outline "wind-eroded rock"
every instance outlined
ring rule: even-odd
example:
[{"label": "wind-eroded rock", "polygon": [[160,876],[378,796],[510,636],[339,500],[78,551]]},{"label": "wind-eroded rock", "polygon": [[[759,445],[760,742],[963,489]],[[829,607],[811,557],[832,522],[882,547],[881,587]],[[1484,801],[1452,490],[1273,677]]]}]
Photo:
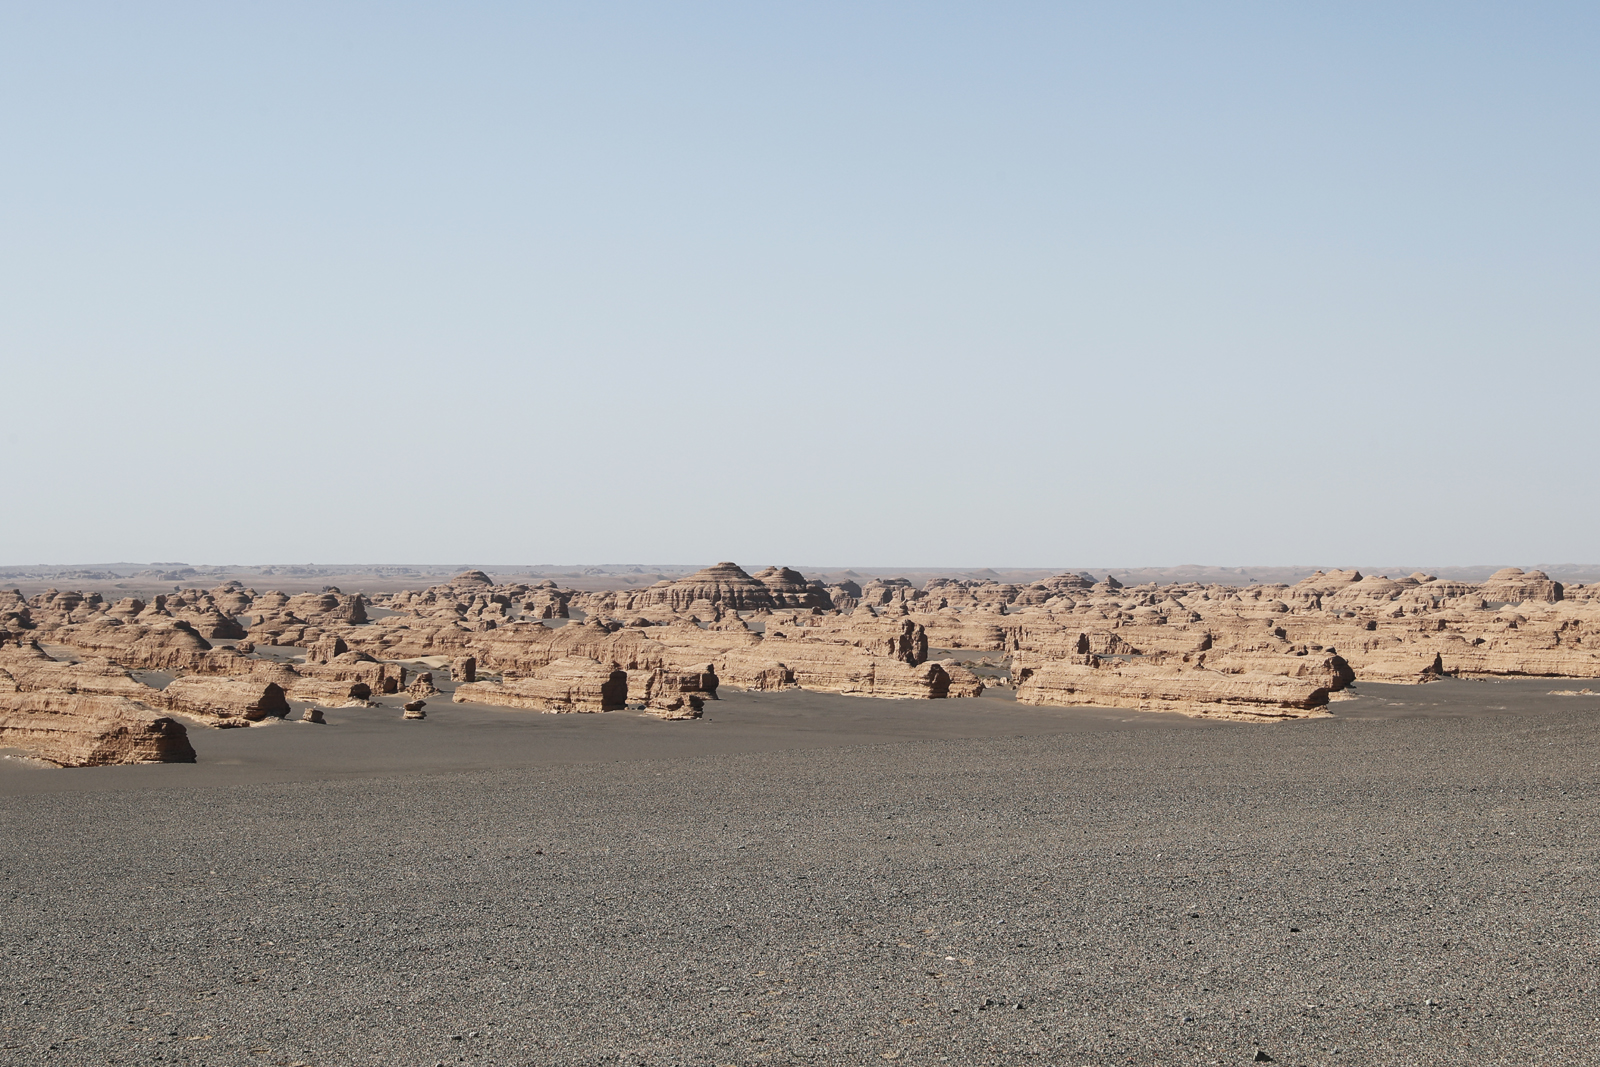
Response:
[{"label": "wind-eroded rock", "polygon": [[1325,652],[1282,653],[1278,652],[1229,652],[1221,654],[1203,654],[1199,657],[1206,669],[1225,674],[1266,674],[1306,680],[1327,689],[1331,693],[1344,690],[1355,681],[1355,674],[1346,661],[1338,655]]},{"label": "wind-eroded rock", "polygon": [[1322,713],[1329,700],[1328,690],[1312,681],[1257,673],[1228,674],[1182,666],[1096,665],[1093,657],[1085,657],[1086,662],[1023,660],[1012,667],[1017,681],[1016,699],[1021,703],[1037,705],[1085,706],[1178,712],[1193,716],[1253,719],[1299,718]]},{"label": "wind-eroded rock", "polygon": [[1478,592],[1485,600],[1516,603],[1535,601],[1554,603],[1562,600],[1564,592],[1562,584],[1551,580],[1544,572],[1536,570],[1525,572],[1515,567],[1507,567],[1495,573],[1479,587]]},{"label": "wind-eroded rock", "polygon": [[291,711],[282,686],[250,677],[189,676],[175,680],[160,693],[161,704],[173,711],[211,721],[215,724],[227,723],[235,725],[261,721],[270,716],[282,718]]},{"label": "wind-eroded rock", "polygon": [[365,683],[373,693],[394,694],[406,687],[407,670],[403,665],[381,662],[361,651],[350,651],[335,656],[325,663],[307,663],[300,668],[301,673],[311,677],[332,681],[359,681]]},{"label": "wind-eroded rock", "polygon": [[950,675],[941,664],[926,662],[914,665],[849,646],[828,642],[774,637],[753,649],[736,649],[725,653],[714,662],[718,675],[731,684],[757,690],[776,689],[796,686],[808,690],[893,699],[940,699],[950,696]]},{"label": "wind-eroded rock", "polygon": [[629,672],[629,700],[643,702],[646,713],[665,719],[687,719],[700,717],[706,700],[715,700],[719,681],[713,670],[679,672],[657,668],[653,670]]},{"label": "wind-eroded rock", "polygon": [[34,692],[0,693],[0,745],[17,747],[50,762],[69,767],[135,763],[194,762],[196,756],[182,725],[142,704],[122,697],[44,691]]},{"label": "wind-eroded rock", "polygon": [[609,667],[591,659],[573,657],[542,666],[527,677],[509,678],[501,682],[476,682],[459,685],[453,698],[456,703],[475,702],[501,707],[528,709],[556,713],[613,711],[625,708],[628,695],[628,676],[626,671]]},{"label": "wind-eroded rock", "polygon": [[325,705],[330,707],[349,706],[364,706],[371,703],[372,691],[366,682],[346,680],[341,681],[315,678],[292,677],[285,686],[281,680],[279,685],[285,689],[286,695],[291,700]]},{"label": "wind-eroded rock", "polygon": [[659,605],[674,611],[686,610],[698,600],[738,611],[770,610],[784,606],[773,588],[785,586],[785,575],[772,572],[762,572],[773,579],[773,585],[752,576],[734,563],[722,562],[675,581],[661,582],[632,594],[625,604],[619,599],[618,608],[639,609]]},{"label": "wind-eroded rock", "polygon": [[138,701],[149,702],[157,696],[157,691],[134,678],[128,671],[104,659],[91,659],[74,663],[56,660],[44,654],[34,643],[0,648],[0,668],[7,672],[21,691],[58,690],[94,695],[119,696]]}]

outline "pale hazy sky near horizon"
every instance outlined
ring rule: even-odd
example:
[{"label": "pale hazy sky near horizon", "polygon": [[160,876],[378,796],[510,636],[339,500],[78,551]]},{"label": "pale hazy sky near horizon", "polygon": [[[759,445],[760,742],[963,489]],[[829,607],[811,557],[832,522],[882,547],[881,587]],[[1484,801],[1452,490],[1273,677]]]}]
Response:
[{"label": "pale hazy sky near horizon", "polygon": [[0,441],[11,513],[0,531],[0,564],[78,562],[805,560],[869,566],[1238,565],[1397,559],[1440,565],[1600,560],[1600,215],[1600,7],[1537,3],[81,4],[0,4]]}]

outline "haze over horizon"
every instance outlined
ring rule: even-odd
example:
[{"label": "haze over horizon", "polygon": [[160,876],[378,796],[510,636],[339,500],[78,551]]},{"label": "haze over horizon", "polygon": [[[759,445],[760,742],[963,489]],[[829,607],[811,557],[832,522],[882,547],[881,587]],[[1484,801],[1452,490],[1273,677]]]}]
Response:
[{"label": "haze over horizon", "polygon": [[264,9],[72,3],[0,11],[0,129],[15,165],[0,170],[0,352],[7,486],[21,513],[0,537],[2,559],[921,559],[920,567],[1007,566],[1011,560],[1258,560],[1261,568],[1308,561],[1431,560],[1435,568],[1595,559],[1600,232],[1597,210],[1600,14],[1591,5],[991,6],[815,4],[798,11],[727,4],[466,4],[445,8],[290,4]]}]

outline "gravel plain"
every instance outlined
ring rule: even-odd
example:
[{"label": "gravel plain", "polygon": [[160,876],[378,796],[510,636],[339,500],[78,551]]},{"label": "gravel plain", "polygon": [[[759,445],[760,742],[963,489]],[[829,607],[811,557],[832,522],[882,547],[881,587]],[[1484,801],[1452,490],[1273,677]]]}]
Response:
[{"label": "gravel plain", "polygon": [[1332,718],[1273,726],[1197,723],[1168,716],[1020,708],[1002,699],[917,706],[804,695],[727,694],[701,723],[660,723],[631,716],[523,716],[430,701],[430,720],[401,724],[395,711],[329,712],[330,725],[191,732],[201,761],[193,766],[60,771],[0,760],[0,1062],[8,1064],[1105,1064],[1580,1064],[1600,1062],[1600,931],[1596,783],[1600,768],[1600,698],[1547,696],[1564,682],[1366,686]]}]

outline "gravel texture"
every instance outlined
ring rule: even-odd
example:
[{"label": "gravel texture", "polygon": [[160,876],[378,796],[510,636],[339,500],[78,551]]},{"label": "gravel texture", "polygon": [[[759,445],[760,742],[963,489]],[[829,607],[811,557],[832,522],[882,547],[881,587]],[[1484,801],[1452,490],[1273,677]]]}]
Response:
[{"label": "gravel texture", "polygon": [[[1595,786],[1600,767],[1600,699],[1544,696],[1551,684],[1442,684],[1419,690],[1370,686],[1335,719],[1271,726],[1070,718],[1099,726],[1027,735],[842,743],[794,708],[862,708],[862,703],[726,703],[715,712],[729,722],[791,711],[791,733],[701,756],[518,760],[497,733],[500,764],[441,775],[392,766],[379,776],[175,785],[185,768],[124,768],[150,777],[8,767],[0,800],[0,1062],[8,1064],[746,1064],[750,1063],[1195,1064],[1575,1064],[1600,1062],[1600,949]],[[196,732],[203,776],[210,744],[337,736],[286,723],[267,731]],[[599,717],[566,717],[559,727],[611,738]],[[438,719],[404,725],[386,713],[384,731],[440,728]]]}]

